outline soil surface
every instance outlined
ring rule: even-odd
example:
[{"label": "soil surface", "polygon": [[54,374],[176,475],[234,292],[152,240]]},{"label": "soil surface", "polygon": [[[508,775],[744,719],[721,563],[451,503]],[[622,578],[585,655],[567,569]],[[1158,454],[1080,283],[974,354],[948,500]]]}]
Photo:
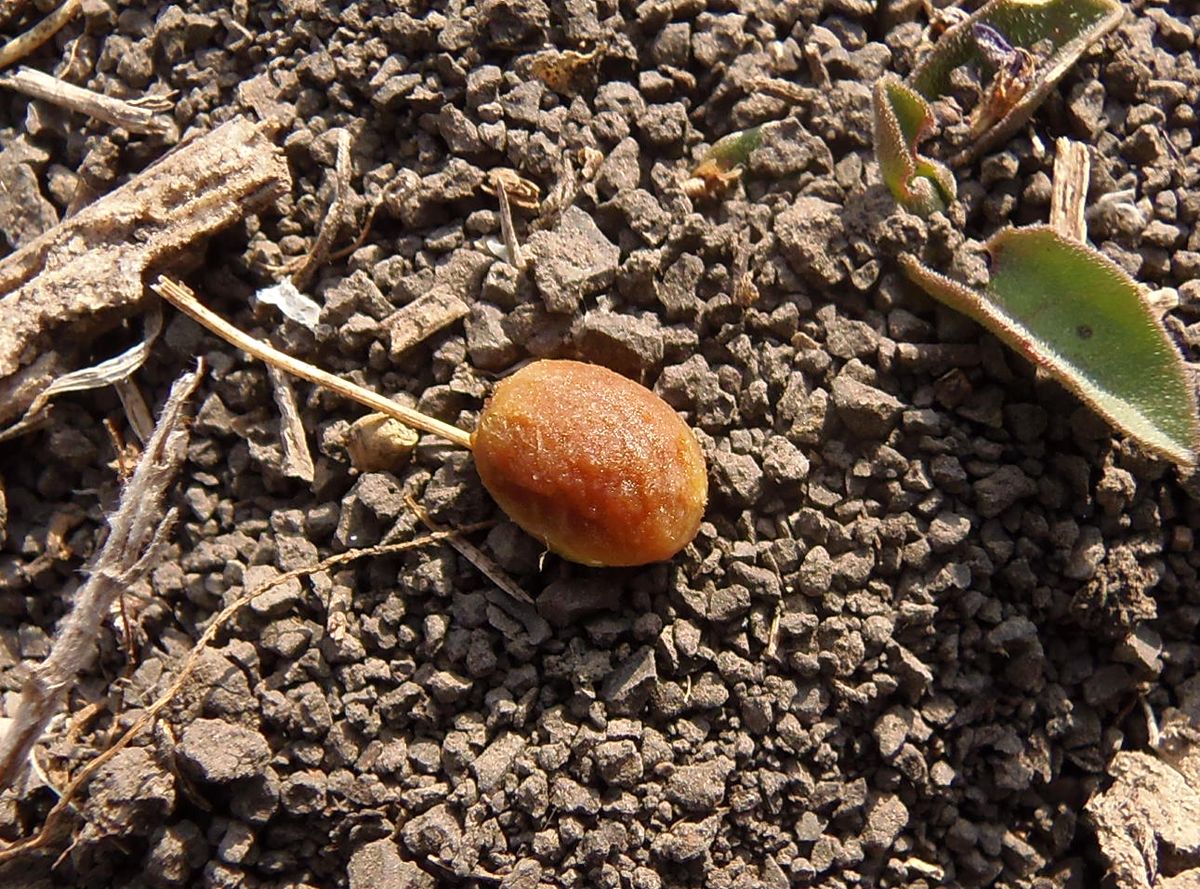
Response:
[{"label": "soil surface", "polygon": [[[237,614],[158,726],[103,767],[77,802],[71,835],[0,870],[5,885],[149,887],[579,887],[1098,886],[1108,868],[1087,803],[1112,783],[1116,756],[1154,756],[1148,718],[1198,707],[1200,479],[1143,453],[974,324],[913,290],[894,261],[905,250],[948,270],[963,241],[1047,219],[1055,138],[1067,134],[1093,147],[1089,237],[1147,286],[1178,291],[1166,324],[1190,360],[1200,359],[1200,17],[1191,3],[1132,2],[1124,24],[1084,56],[1019,135],[958,174],[957,220],[899,212],[880,182],[871,147],[870,87],[885,71],[911,71],[929,24],[919,2],[852,0],[455,0],[449,4],[303,1],[169,4],[84,0],[82,15],[24,62],[112,96],[174,91],[179,132],[206,131],[239,114],[272,121],[296,182],[278,209],[216,237],[176,270],[212,307],[290,352],[469,429],[497,378],[529,357],[573,357],[604,364],[649,385],[694,425],[710,466],[711,504],[697,539],[674,561],[639,569],[590,570],[541,553],[483,491],[469,455],[424,436],[409,466],[355,476],[344,449],[357,406],[296,384],[315,467],[311,483],[289,475],[280,446],[279,415],[267,370],[173,313],[138,382],[155,410],[175,377],[206,358],[188,459],[173,499],[182,515],[165,559],[124,605],[97,640],[99,656],[36,755],[41,774],[0,798],[0,839],[33,834],[67,780],[165,689],[208,621],[248,586],[340,551],[423,534],[407,495],[444,526],[495,522],[470,538],[537,602],[521,605],[446,544],[358,563],[282,586]],[[46,428],[0,449],[6,519],[0,563],[0,680],[10,709],[29,667],[41,661],[100,540],[120,484],[106,417],[133,441],[115,394],[66,395]],[[0,231],[11,249],[56,223],[79,193],[103,194],[165,153],[170,137],[135,136],[5,91],[0,98]],[[363,244],[319,268],[308,289],[322,309],[313,331],[253,297],[312,244],[334,196],[339,131],[352,135],[350,221],[334,246],[351,246],[373,203],[379,207]],[[570,159],[580,190],[559,213],[514,209],[528,270],[500,261],[497,200],[482,187],[491,169],[510,167],[551,195]],[[690,200],[681,184],[706,145],[740,127],[787,118],[722,200]],[[393,313],[429,293],[466,314],[416,344]],[[532,73],[541,52],[601,50],[553,90]],[[1200,865],[1187,843],[1158,852],[1164,881]],[[811,88],[799,102],[767,95],[753,84],[766,75]],[[37,1],[2,26],[16,35],[53,5]],[[137,323],[96,343],[102,359],[136,337]],[[747,305],[738,264],[748,267],[759,296]]]}]

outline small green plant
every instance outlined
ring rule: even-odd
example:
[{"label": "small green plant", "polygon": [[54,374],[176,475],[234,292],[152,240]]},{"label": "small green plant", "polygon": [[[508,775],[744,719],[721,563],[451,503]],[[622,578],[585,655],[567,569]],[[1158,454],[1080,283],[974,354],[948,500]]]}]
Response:
[{"label": "small green plant", "polygon": [[1068,238],[1046,225],[1000,231],[986,243],[992,261],[990,282],[984,291],[977,291],[924,266],[907,254],[900,259],[904,272],[931,295],[982,324],[1006,344],[1040,366],[1100,414],[1151,451],[1184,465],[1194,465],[1200,452],[1200,421],[1195,390],[1181,357],[1137,283],[1108,258],[1084,244]]},{"label": "small green plant", "polygon": [[685,193],[694,198],[715,197],[738,180],[751,153],[762,144],[763,127],[773,124],[764,124],[726,135],[715,142],[705,153],[698,164],[693,168],[683,186]]},{"label": "small green plant", "polygon": [[875,150],[882,178],[897,202],[912,213],[924,217],[946,209],[955,200],[956,184],[953,175],[944,165],[924,157],[917,152],[917,145],[933,131],[934,119],[930,107],[922,96],[907,86],[896,75],[888,75],[878,82],[873,92],[874,134]]}]

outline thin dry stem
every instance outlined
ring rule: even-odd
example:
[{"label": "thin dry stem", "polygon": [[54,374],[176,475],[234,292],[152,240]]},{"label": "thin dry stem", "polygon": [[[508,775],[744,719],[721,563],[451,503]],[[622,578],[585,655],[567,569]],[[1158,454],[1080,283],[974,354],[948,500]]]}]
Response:
[{"label": "thin dry stem", "polygon": [[[535,605],[534,601],[497,563],[468,541],[461,538],[454,538],[449,541],[453,547],[499,588],[513,598],[528,605]],[[447,530],[432,520],[425,509],[410,496],[406,496],[406,503],[423,524],[432,531],[441,532]]]},{"label": "thin dry stem", "polygon": [[101,625],[115,598],[147,573],[173,522],[174,509],[162,519],[162,506],[166,493],[186,455],[189,432],[184,419],[184,406],[200,380],[199,371],[182,376],[173,386],[152,437],[111,518],[109,536],[91,569],[89,578],[76,593],[72,610],[60,627],[48,656],[24,683],[21,699],[10,728],[0,740],[0,787],[10,787],[24,769],[30,753],[77,678],[93,658]]},{"label": "thin dry stem", "polygon": [[65,0],[60,6],[27,31],[0,47],[0,68],[5,68],[31,53],[51,38],[70,21],[81,6],[81,0]]},{"label": "thin dry stem", "polygon": [[1050,225],[1065,237],[1084,243],[1086,239],[1085,207],[1090,175],[1090,154],[1087,146],[1064,137],[1057,139],[1050,216]]},{"label": "thin dry stem", "polygon": [[520,271],[525,268],[525,260],[515,230],[510,201],[507,191],[504,187],[498,187],[495,192],[499,203],[499,214],[501,230],[508,256],[508,263]]},{"label": "thin dry stem", "polygon": [[472,445],[471,435],[457,427],[404,406],[376,393],[329,373],[280,351],[246,334],[202,305],[191,290],[169,278],[161,277],[151,286],[159,295],[215,334],[250,355],[302,379],[318,385],[413,427],[438,436],[454,444],[470,449]]},{"label": "thin dry stem", "polygon": [[351,192],[350,177],[350,132],[342,128],[338,133],[334,173],[335,187],[333,199],[318,231],[316,241],[295,272],[290,277],[297,289],[304,290],[318,268],[328,260],[334,239],[348,218],[348,196]]}]

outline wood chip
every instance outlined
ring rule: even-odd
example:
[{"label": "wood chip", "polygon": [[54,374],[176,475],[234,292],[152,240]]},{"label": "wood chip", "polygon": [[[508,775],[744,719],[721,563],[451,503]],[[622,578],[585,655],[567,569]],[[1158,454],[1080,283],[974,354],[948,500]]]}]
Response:
[{"label": "wood chip", "polygon": [[294,391],[289,377],[273,365],[268,365],[268,374],[273,387],[274,399],[281,415],[280,431],[284,474],[311,484],[315,476],[315,467],[308,445],[305,430],[296,403]]},{"label": "wood chip", "polygon": [[1090,177],[1090,155],[1087,146],[1061,136],[1056,143],[1056,157],[1054,162],[1052,196],[1049,221],[1051,226],[1066,237],[1082,242],[1086,242],[1086,223],[1085,218],[1086,200]]},{"label": "wood chip", "polygon": [[380,323],[390,336],[389,356],[394,360],[435,333],[467,315],[470,310],[468,304],[445,286],[436,286],[388,316]]},{"label": "wood chip", "polygon": [[241,117],[183,145],[121,187],[50,230],[0,262],[0,314],[6,321],[0,328],[0,424],[19,416],[51,381],[76,366],[92,338],[134,310],[145,294],[143,278],[149,266],[162,267],[188,246],[269,205],[292,188],[285,154],[251,122]]}]

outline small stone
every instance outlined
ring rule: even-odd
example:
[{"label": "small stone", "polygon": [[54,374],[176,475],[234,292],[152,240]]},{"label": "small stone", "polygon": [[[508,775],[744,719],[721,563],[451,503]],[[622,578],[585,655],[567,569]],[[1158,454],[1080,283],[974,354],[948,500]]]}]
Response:
[{"label": "small stone", "polygon": [[414,856],[423,857],[428,856],[451,860],[457,855],[462,842],[462,828],[446,804],[440,804],[408,820],[401,831],[401,837],[406,847]]},{"label": "small stone", "polygon": [[435,889],[436,879],[413,863],[402,859],[398,845],[389,837],[367,843],[355,850],[351,857],[348,869],[349,889]]},{"label": "small stone", "polygon": [[829,592],[833,576],[833,561],[825,546],[818,545],[811,548],[802,562],[798,581],[798,588],[803,594],[814,597],[820,597]]},{"label": "small stone", "polygon": [[218,857],[224,862],[235,865],[243,863],[250,854],[255,842],[255,832],[253,827],[241,821],[234,821],[229,823],[219,844],[217,852]]},{"label": "small stone", "polygon": [[1146,623],[1139,623],[1114,649],[1114,659],[1135,666],[1144,674],[1158,675],[1163,669],[1162,653],[1163,649],[1163,640],[1159,633]]},{"label": "small stone", "polygon": [[604,158],[596,177],[596,184],[602,195],[609,196],[638,186],[641,176],[638,159],[639,155],[639,145],[633,137],[626,137]]},{"label": "small stone", "polygon": [[663,362],[664,342],[661,326],[648,318],[605,312],[589,312],[583,317],[574,334],[575,345],[581,359],[602,365],[633,379],[643,381],[652,376]]},{"label": "small stone", "polygon": [[841,374],[834,380],[831,390],[832,402],[839,416],[850,432],[863,438],[877,440],[885,438],[895,426],[903,409],[902,403],[892,395],[861,382],[845,374]]},{"label": "small stone", "polygon": [[594,788],[585,787],[572,779],[565,776],[559,776],[554,779],[550,788],[550,804],[564,812],[590,816],[598,814],[600,807],[600,799],[599,794]]},{"label": "small stone", "polygon": [[1003,465],[990,475],[974,483],[973,487],[976,499],[976,507],[981,516],[988,518],[998,516],[1020,500],[1037,494],[1037,484],[1016,465]]},{"label": "small stone", "polygon": [[633,709],[649,694],[650,688],[658,679],[657,668],[653,649],[647,646],[640,649],[626,661],[618,665],[604,680],[601,689],[601,698],[622,711]]},{"label": "small stone", "polygon": [[889,712],[881,716],[874,726],[874,734],[881,755],[886,759],[891,759],[902,747],[907,737],[908,723],[899,713]]},{"label": "small stone", "polygon": [[130,837],[150,833],[154,826],[162,823],[173,810],[175,801],[175,779],[159,764],[149,750],[139,747],[122,750],[98,769],[89,786],[89,794],[85,806],[87,817],[85,835],[93,837]]},{"label": "small stone", "polygon": [[439,133],[453,154],[471,156],[483,152],[484,147],[480,139],[477,127],[461,110],[451,104],[445,104],[437,117],[437,125]]},{"label": "small stone", "polygon": [[624,592],[622,586],[606,578],[593,578],[589,577],[555,581],[549,584],[537,598],[538,612],[556,627],[572,626],[585,616],[601,611],[617,611]]},{"label": "small stone", "polygon": [[934,552],[944,552],[954,548],[964,541],[969,535],[971,531],[971,520],[965,516],[947,511],[939,514],[930,524],[928,538],[931,547]]},{"label": "small stone", "polygon": [[506,774],[508,774],[516,758],[525,749],[526,741],[519,735],[512,732],[506,732],[494,740],[472,761],[470,768],[481,793],[491,793],[500,787]]},{"label": "small stone", "polygon": [[668,781],[666,789],[667,796],[686,810],[693,812],[710,812],[717,808],[725,798],[727,780],[734,767],[734,762],[726,757],[719,757],[705,762],[677,768]]},{"label": "small stone", "polygon": [[325,806],[328,781],[325,772],[317,770],[306,770],[289,774],[283,781],[281,787],[281,802],[287,812],[294,815],[305,815],[322,812]]},{"label": "small stone", "polygon": [[216,719],[197,719],[185,728],[177,748],[177,754],[186,768],[200,780],[221,784],[249,778],[261,772],[270,760],[271,752],[267,742],[260,733],[240,725]]},{"label": "small stone", "polygon": [[712,471],[716,493],[740,506],[751,506],[761,497],[763,472],[754,457],[749,454],[739,454],[724,450],[718,450],[714,457]]},{"label": "small stone", "polygon": [[634,741],[627,739],[612,741],[606,741],[597,746],[594,754],[600,775],[607,783],[620,787],[633,788],[639,784],[644,774],[644,764]]},{"label": "small stone", "polygon": [[534,280],[548,310],[555,313],[572,313],[577,311],[583,299],[602,290],[613,283],[620,260],[620,249],[609,241],[587,212],[576,206],[571,206],[563,214],[559,224],[553,231],[541,231],[534,234],[527,246],[533,264]]},{"label": "small stone", "polygon": [[803,481],[808,475],[810,468],[810,461],[797,446],[785,437],[776,435],[769,438],[764,448],[763,471],[767,478],[777,484],[783,484]]},{"label": "small stone", "polygon": [[721,818],[717,815],[713,815],[700,822],[682,820],[674,824],[669,830],[657,835],[652,842],[651,849],[657,855],[669,861],[680,863],[692,861],[705,855],[711,847],[715,839]]},{"label": "small stone", "polygon": [[238,782],[233,789],[230,806],[231,812],[237,817],[254,824],[265,824],[274,814],[278,807],[281,786],[279,778],[274,769],[268,766],[259,774],[246,780]]},{"label": "small stone", "polygon": [[511,337],[503,324],[504,314],[500,309],[487,303],[475,303],[465,325],[467,348],[472,364],[482,370],[502,370],[513,364],[521,356],[521,348]]},{"label": "small stone", "polygon": [[869,801],[866,813],[867,821],[861,837],[862,844],[869,849],[886,850],[892,847],[900,833],[908,823],[909,813],[903,802],[895,794],[882,794]]},{"label": "small stone", "polygon": [[192,821],[182,821],[156,830],[151,841],[150,848],[143,862],[143,871],[149,884],[164,889],[188,885],[189,879],[195,869],[203,865],[209,854],[209,848],[199,828]]},{"label": "small stone", "polygon": [[429,681],[429,690],[438,701],[448,704],[458,702],[468,695],[475,684],[468,678],[451,671],[440,670],[433,673]]},{"label": "small stone", "polygon": [[837,205],[817,197],[801,196],[796,199],[791,208],[776,216],[774,226],[785,256],[792,267],[800,275],[822,285],[831,286],[841,282],[847,271],[836,259],[840,252],[834,246],[844,238],[840,209]]}]

